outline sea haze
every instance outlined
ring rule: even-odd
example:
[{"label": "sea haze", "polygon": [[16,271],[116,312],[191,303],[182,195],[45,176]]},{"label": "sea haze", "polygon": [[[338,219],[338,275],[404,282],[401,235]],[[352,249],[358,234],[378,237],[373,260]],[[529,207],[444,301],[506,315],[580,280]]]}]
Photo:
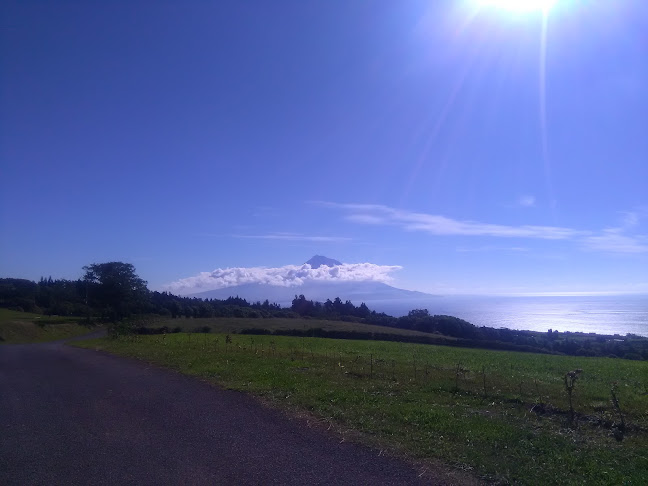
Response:
[{"label": "sea haze", "polygon": [[624,335],[630,333],[648,337],[648,295],[617,295],[613,296],[557,296],[513,297],[459,296],[447,296],[418,301],[391,301],[367,300],[367,305],[374,310],[397,316],[405,315],[413,308],[427,308],[431,314],[445,314],[459,317],[479,326],[539,331],[545,332],[549,329],[561,331]]}]

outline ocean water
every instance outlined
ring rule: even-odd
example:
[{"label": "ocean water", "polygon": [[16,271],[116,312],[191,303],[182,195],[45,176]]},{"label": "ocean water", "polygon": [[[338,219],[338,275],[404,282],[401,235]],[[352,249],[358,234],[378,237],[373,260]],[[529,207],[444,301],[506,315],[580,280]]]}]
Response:
[{"label": "ocean water", "polygon": [[538,331],[545,332],[549,329],[561,331],[624,335],[630,333],[648,337],[648,295],[617,295],[615,296],[566,296],[510,297],[458,296],[436,297],[426,301],[414,302],[410,301],[374,302],[368,307],[394,315],[404,315],[413,308],[427,308],[431,314],[441,314],[452,315],[466,320],[478,326]]}]

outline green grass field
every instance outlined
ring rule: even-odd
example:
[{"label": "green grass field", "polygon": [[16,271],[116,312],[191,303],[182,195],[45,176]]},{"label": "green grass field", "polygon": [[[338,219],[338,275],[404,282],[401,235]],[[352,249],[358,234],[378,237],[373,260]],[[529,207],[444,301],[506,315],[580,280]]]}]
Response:
[{"label": "green grass field", "polygon": [[170,329],[179,328],[184,332],[194,332],[206,326],[216,333],[238,333],[244,329],[261,328],[269,331],[306,330],[319,328],[328,331],[347,331],[390,334],[400,336],[411,336],[434,337],[441,339],[455,340],[455,338],[417,331],[358,323],[326,320],[306,319],[271,318],[267,319],[251,318],[202,318],[198,319],[188,318],[158,318],[151,321],[150,326],[159,327],[165,326]]},{"label": "green grass field", "polygon": [[89,332],[88,328],[77,323],[81,318],[69,317],[47,316],[23,312],[0,308],[0,344],[14,344],[44,342],[58,340],[85,334]]},{"label": "green grass field", "polygon": [[[170,334],[87,341],[79,345],[142,359],[261,397],[264,402],[297,413],[305,413],[318,422],[342,435],[418,460],[441,460],[450,466],[470,471],[479,478],[498,482],[522,484],[644,484],[648,474],[648,363],[605,358],[583,358],[374,341],[355,341],[309,338],[207,334]],[[573,391],[574,421],[570,425],[568,399],[564,383],[565,372],[579,368],[583,370]],[[611,401],[610,388],[617,381],[617,395],[627,428],[622,441],[615,440],[612,426],[621,420]]]}]

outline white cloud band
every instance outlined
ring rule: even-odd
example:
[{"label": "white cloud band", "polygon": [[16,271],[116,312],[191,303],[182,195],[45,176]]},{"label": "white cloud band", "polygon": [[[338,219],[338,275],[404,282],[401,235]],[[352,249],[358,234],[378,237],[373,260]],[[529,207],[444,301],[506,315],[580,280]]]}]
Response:
[{"label": "white cloud band", "polygon": [[202,272],[198,275],[176,281],[164,286],[164,290],[174,293],[187,294],[253,283],[287,287],[301,285],[306,282],[357,282],[366,281],[387,282],[391,280],[391,273],[403,267],[397,266],[388,266],[369,263],[358,263],[337,265],[332,267],[324,266],[314,269],[308,264],[300,265],[289,265],[274,268],[260,267],[242,267],[219,269],[209,272]]}]

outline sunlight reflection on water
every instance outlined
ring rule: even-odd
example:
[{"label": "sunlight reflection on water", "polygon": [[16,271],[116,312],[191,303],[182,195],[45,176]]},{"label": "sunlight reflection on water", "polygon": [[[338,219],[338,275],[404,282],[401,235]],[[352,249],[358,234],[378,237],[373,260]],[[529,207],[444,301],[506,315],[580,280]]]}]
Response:
[{"label": "sunlight reflection on water", "polygon": [[648,337],[648,295],[633,295],[631,296],[607,296],[511,297],[455,296],[440,297],[424,301],[415,301],[367,302],[370,308],[394,315],[404,315],[413,308],[427,308],[431,314],[444,314],[457,316],[479,326],[539,331],[545,332],[549,329],[564,331],[623,335],[631,333]]}]

